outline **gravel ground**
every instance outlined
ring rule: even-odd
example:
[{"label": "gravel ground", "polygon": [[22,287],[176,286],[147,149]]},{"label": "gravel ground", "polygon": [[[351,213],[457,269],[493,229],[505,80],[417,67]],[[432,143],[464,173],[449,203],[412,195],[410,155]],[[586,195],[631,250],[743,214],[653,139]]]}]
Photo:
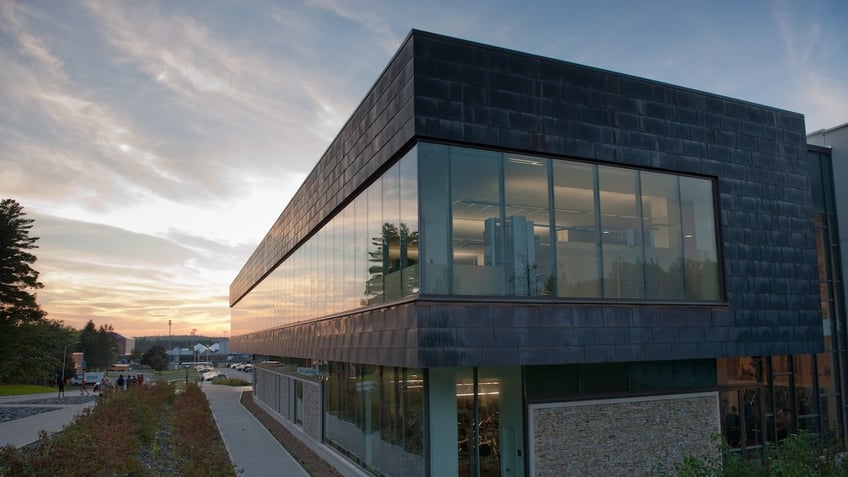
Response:
[{"label": "gravel ground", "polygon": [[76,405],[86,403],[97,399],[98,395],[90,394],[91,395],[70,396],[46,398],[42,398],[31,400],[11,402],[7,402],[2,404],[22,404],[45,405]]},{"label": "gravel ground", "polygon": [[97,395],[91,395],[87,396],[73,396],[32,399],[21,401],[8,401],[0,404],[0,422],[7,422],[46,412],[57,410],[58,406],[71,405],[77,405],[89,402],[96,399]]},{"label": "gravel ground", "polygon": [[19,406],[17,407],[4,407],[0,408],[0,422],[7,422],[23,418],[42,413],[56,410],[58,408],[52,407],[23,407]]}]

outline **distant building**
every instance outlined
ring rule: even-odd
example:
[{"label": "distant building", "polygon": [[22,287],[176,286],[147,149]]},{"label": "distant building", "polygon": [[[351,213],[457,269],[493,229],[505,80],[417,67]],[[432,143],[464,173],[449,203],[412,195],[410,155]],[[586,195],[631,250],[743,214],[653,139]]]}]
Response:
[{"label": "distant building", "polygon": [[119,356],[125,357],[130,355],[133,353],[135,346],[135,341],[133,338],[127,337],[115,332],[111,332],[112,335],[118,345],[118,352]]},{"label": "distant building", "polygon": [[723,434],[745,455],[802,428],[845,442],[845,317],[837,223],[830,148],[808,146],[801,114],[654,81],[413,30],[230,286],[233,351],[258,355],[279,363],[257,365],[254,398],[304,438],[372,475],[421,476],[648,475],[660,465],[670,466],[684,455],[714,453],[712,435]]}]

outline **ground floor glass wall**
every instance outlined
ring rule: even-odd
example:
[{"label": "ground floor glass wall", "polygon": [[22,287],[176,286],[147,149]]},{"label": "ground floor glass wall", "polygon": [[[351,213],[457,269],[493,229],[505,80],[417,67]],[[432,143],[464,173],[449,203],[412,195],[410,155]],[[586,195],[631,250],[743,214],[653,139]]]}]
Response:
[{"label": "ground floor glass wall", "polygon": [[840,440],[839,409],[840,397],[833,384],[831,356],[828,352],[815,355],[724,358],[717,359],[718,381],[720,392],[720,411],[722,415],[722,433],[732,447],[744,453],[759,449],[767,442],[777,442],[798,431],[806,431],[821,436],[825,442]]},{"label": "ground floor glass wall", "polygon": [[325,427],[325,442],[376,475],[423,476],[425,471],[424,458],[424,378],[421,370],[347,363],[330,362],[328,366],[324,393]]}]

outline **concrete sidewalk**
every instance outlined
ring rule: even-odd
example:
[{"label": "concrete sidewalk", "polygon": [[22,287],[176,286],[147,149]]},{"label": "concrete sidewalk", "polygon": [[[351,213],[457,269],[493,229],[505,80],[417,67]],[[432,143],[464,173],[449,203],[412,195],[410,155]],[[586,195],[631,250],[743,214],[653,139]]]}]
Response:
[{"label": "concrete sidewalk", "polygon": [[78,396],[78,392],[68,391],[67,396],[58,399],[55,393],[38,394],[0,397],[0,414],[4,409],[15,408],[29,408],[43,412],[10,421],[0,422],[0,447],[8,445],[18,447],[32,443],[38,440],[39,433],[43,431],[50,433],[57,432],[72,421],[74,417],[86,408],[95,405],[96,397],[88,402],[80,404],[73,403]]},{"label": "concrete sidewalk", "polygon": [[279,476],[296,477],[309,477],[309,475],[273,436],[240,402],[241,393],[252,388],[215,385],[205,382],[200,385],[206,394],[219,429],[237,473],[249,477]]}]

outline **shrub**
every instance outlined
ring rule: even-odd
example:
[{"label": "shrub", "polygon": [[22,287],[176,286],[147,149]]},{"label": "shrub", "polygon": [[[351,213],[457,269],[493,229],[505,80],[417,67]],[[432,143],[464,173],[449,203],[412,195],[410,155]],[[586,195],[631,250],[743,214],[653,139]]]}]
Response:
[{"label": "shrub", "polygon": [[212,380],[212,383],[217,385],[238,386],[247,386],[252,385],[252,383],[245,381],[241,379],[233,378],[217,378]]},{"label": "shrub", "polygon": [[823,446],[821,440],[812,434],[803,431],[792,435],[779,442],[768,444],[761,454],[746,459],[727,445],[726,441],[720,442],[722,459],[694,456],[685,456],[682,462],[674,466],[673,472],[661,470],[658,474],[662,476],[697,477],[836,477],[848,475],[848,461],[834,449]]},{"label": "shrub", "polygon": [[136,386],[127,390],[104,394],[94,408],[86,409],[60,432],[50,436],[43,432],[36,443],[20,448],[8,446],[0,450],[0,475],[11,475],[27,477],[110,475],[154,476],[163,475],[192,475],[235,476],[234,470],[224,446],[205,396],[196,385],[188,387],[185,392],[177,393],[174,384],[158,383],[150,386]]}]

